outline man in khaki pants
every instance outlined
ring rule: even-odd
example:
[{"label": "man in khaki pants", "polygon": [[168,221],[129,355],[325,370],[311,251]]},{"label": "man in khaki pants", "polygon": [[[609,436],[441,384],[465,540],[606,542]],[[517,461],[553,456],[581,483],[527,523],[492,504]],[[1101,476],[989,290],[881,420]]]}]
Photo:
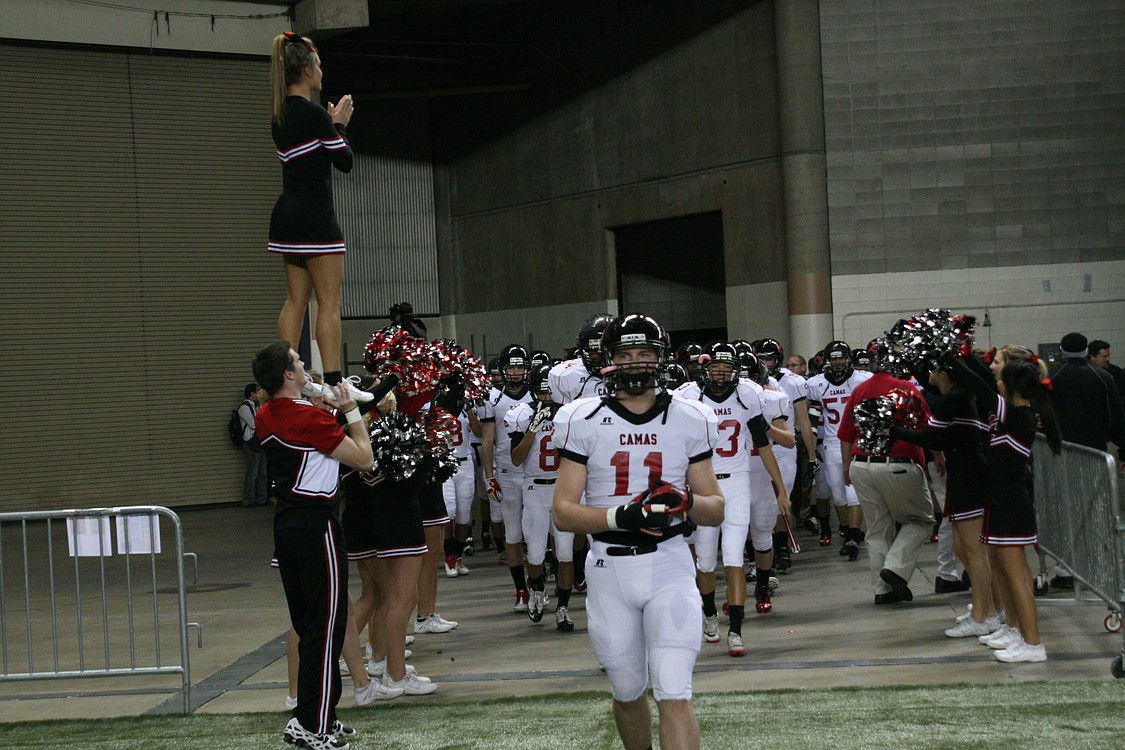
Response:
[{"label": "man in khaki pants", "polygon": [[[915,570],[920,547],[930,538],[933,522],[932,501],[924,473],[924,455],[921,448],[904,441],[893,441],[889,455],[879,456],[868,455],[854,445],[856,434],[853,412],[856,405],[866,400],[888,394],[896,388],[920,395],[910,382],[898,379],[886,371],[885,343],[872,346],[872,364],[877,370],[871,378],[857,386],[847,403],[839,429],[845,483],[855,487],[868,527],[866,538],[876,604],[887,604],[912,600],[913,595],[907,583]],[[929,411],[924,409],[924,418],[929,419]],[[896,523],[902,526],[896,533]]]}]

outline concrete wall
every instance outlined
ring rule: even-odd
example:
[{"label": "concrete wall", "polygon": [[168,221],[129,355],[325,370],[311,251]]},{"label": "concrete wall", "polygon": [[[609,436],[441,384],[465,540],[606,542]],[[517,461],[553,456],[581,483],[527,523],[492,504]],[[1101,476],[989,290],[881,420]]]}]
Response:
[{"label": "concrete wall", "polygon": [[[459,341],[510,330],[509,339],[544,338],[535,344],[555,352],[570,345],[585,314],[576,314],[558,326],[556,316],[565,310],[603,312],[617,297],[612,227],[718,210],[722,211],[727,286],[736,287],[784,280],[785,262],[772,4],[759,3],[597,88],[449,163],[446,191],[437,204],[449,207],[448,276],[443,275],[443,308],[456,317]],[[776,331],[785,327],[786,310],[774,295],[746,295],[728,306],[728,326],[741,331],[749,316]]]},{"label": "concrete wall", "polygon": [[994,313],[993,341],[1038,343],[1075,329],[1120,340],[1125,269],[1125,105],[1125,13],[1115,0],[953,2],[948,0],[821,0],[821,15],[830,235],[836,334],[866,341],[903,313],[934,305],[960,309],[1005,304],[1012,315]]}]

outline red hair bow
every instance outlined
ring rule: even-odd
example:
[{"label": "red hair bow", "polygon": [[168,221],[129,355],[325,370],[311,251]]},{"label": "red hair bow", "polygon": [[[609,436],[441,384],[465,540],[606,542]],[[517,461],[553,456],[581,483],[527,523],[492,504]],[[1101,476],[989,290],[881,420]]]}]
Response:
[{"label": "red hair bow", "polygon": [[995,358],[997,353],[997,348],[992,346],[984,355],[984,360],[985,364],[989,365],[993,362]]},{"label": "red hair bow", "polygon": [[1041,386],[1048,391],[1053,393],[1053,382],[1048,378],[1043,378],[1040,382]]}]

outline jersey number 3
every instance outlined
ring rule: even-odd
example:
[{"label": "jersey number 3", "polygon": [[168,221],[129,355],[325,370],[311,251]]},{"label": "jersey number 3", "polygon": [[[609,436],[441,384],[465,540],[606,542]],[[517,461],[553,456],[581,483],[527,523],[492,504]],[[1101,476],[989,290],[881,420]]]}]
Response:
[{"label": "jersey number 3", "polygon": [[[610,463],[615,469],[615,478],[614,495],[630,495],[629,487],[631,452],[626,451],[617,451],[611,458]],[[644,467],[648,469],[649,481],[650,486],[654,486],[661,480],[662,470],[662,452],[654,451],[647,454],[643,461]]]}]

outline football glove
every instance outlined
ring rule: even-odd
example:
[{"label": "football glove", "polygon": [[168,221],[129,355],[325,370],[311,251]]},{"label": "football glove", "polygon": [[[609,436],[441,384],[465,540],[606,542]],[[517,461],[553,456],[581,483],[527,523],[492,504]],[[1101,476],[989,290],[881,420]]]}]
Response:
[{"label": "football glove", "polygon": [[503,500],[502,490],[499,481],[495,476],[486,480],[486,493],[490,500],[498,503]]},{"label": "football glove", "polygon": [[530,421],[528,428],[528,432],[536,433],[543,429],[544,426],[553,419],[554,410],[550,405],[540,404]]},{"label": "football glove", "polygon": [[810,471],[814,477],[819,471],[821,467],[821,461],[817,459],[811,459],[809,463]]},{"label": "football glove", "polygon": [[693,504],[690,490],[685,492],[669,484],[661,483],[641,493],[627,504],[607,509],[607,524],[610,531],[631,530],[662,537],[660,530],[671,525],[673,521],[687,513]]}]

